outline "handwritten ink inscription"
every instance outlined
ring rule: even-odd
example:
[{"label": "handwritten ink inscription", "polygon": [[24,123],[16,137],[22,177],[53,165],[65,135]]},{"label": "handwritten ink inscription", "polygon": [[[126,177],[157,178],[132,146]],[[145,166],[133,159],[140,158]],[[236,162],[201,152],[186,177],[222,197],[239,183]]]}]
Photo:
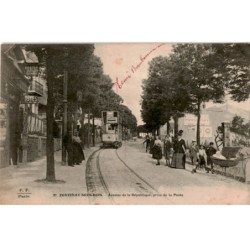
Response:
[{"label": "handwritten ink inscription", "polygon": [[159,48],[163,46],[164,44],[163,42],[152,49],[147,53],[143,56],[140,56],[140,61],[138,63],[131,65],[130,70],[126,71],[126,75],[121,81],[117,76],[114,84],[120,89],[121,89],[124,84],[130,79],[132,78],[132,75],[136,73],[140,68],[147,58],[155,51]]}]

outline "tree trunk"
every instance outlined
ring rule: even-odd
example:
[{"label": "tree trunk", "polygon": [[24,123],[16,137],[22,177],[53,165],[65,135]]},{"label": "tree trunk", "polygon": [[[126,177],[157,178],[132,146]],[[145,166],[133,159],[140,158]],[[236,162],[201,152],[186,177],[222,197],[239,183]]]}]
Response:
[{"label": "tree trunk", "polygon": [[170,133],[170,120],[167,120],[166,124],[167,126],[167,135],[171,134]]},{"label": "tree trunk", "polygon": [[200,146],[200,122],[201,116],[200,111],[201,105],[198,101],[197,117],[197,132],[196,137],[197,145]]},{"label": "tree trunk", "polygon": [[95,119],[93,115],[92,120],[92,138],[93,148],[95,145],[95,126],[94,121]]},{"label": "tree trunk", "polygon": [[179,118],[176,114],[173,118],[174,120],[174,134],[176,137],[179,130],[178,123]]},{"label": "tree trunk", "polygon": [[47,102],[46,113],[47,131],[46,149],[47,163],[46,180],[52,182],[56,181],[55,180],[55,176],[54,155],[54,143],[53,132],[54,112],[54,107],[53,86],[53,76],[51,71],[52,71],[51,59],[48,55],[47,60],[47,88],[48,86]]}]

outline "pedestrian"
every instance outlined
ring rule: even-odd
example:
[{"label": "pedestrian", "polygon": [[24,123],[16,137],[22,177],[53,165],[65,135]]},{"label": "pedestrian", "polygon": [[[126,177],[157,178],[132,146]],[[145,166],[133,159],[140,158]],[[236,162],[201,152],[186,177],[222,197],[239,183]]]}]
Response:
[{"label": "pedestrian", "polygon": [[207,157],[205,149],[206,148],[202,145],[201,144],[198,152],[197,155],[198,162],[195,166],[191,172],[194,173],[196,173],[197,168],[200,167],[198,168],[203,168],[203,166],[206,170],[207,162]]},{"label": "pedestrian", "polygon": [[85,161],[85,158],[83,150],[81,144],[81,140],[78,134],[78,131],[76,130],[75,129],[74,134],[72,138],[73,155],[73,164],[79,165],[84,159]]},{"label": "pedestrian", "polygon": [[[214,153],[215,155],[217,151],[214,147],[214,144],[215,143],[211,142],[210,141],[209,146],[206,151],[207,157],[207,166],[209,166],[210,166],[212,175],[214,173],[213,166],[213,162],[211,158],[212,155],[213,157]],[[208,174],[209,172],[209,168],[207,167],[206,170]]]},{"label": "pedestrian", "polygon": [[149,135],[146,135],[145,140],[144,139],[143,146],[146,142],[146,154],[150,148],[150,139]]},{"label": "pedestrian", "polygon": [[153,154],[153,148],[155,140],[155,136],[151,136],[150,138],[149,151],[150,154]]},{"label": "pedestrian", "polygon": [[197,147],[196,141],[192,141],[192,143],[189,151],[190,153],[190,157],[192,164],[192,165],[196,165],[197,163],[197,154],[199,150],[198,145]]},{"label": "pedestrian", "polygon": [[183,134],[183,130],[180,130],[177,134],[177,138],[175,138],[173,146],[174,150],[173,160],[172,161],[172,165],[170,165],[174,168],[181,169],[185,169],[186,155],[186,145],[184,139],[182,138]]},{"label": "pedestrian", "polygon": [[160,165],[160,161],[162,158],[162,143],[159,137],[157,135],[156,138],[154,142],[153,151],[153,158],[157,160],[157,161],[156,165]]},{"label": "pedestrian", "polygon": [[172,138],[168,135],[166,135],[164,142],[164,154],[166,161],[166,166],[170,166],[172,161],[173,153],[173,149]]}]

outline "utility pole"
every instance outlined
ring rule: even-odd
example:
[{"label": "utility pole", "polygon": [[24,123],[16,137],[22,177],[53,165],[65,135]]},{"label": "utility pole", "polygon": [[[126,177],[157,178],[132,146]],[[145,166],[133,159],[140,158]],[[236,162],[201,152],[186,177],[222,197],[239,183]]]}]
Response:
[{"label": "utility pole", "polygon": [[[65,136],[66,136],[67,132],[67,122],[68,104],[67,98],[68,84],[68,72],[65,68],[64,72],[63,77],[64,75],[63,82],[63,126],[62,141],[63,141]],[[66,153],[66,148],[64,144],[65,143],[62,143],[62,165],[66,165],[67,160]]]}]

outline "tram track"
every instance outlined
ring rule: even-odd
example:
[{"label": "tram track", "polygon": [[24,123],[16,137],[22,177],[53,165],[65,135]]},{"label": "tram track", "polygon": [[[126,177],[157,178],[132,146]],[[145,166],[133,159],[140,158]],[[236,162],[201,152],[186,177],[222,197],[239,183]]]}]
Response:
[{"label": "tram track", "polygon": [[[104,172],[102,172],[102,164],[100,164],[100,154],[107,149],[98,149],[92,153],[87,162],[86,169],[86,178],[87,190],[89,198],[91,204],[116,204],[112,194],[111,189],[114,193],[118,193],[116,189],[115,191],[115,187],[111,177],[106,174],[106,177]],[[123,172],[124,177],[129,180],[127,184],[132,189],[135,194],[155,195],[159,194],[158,190],[153,186],[144,178],[140,175],[134,170],[121,158],[116,149],[114,151],[115,155],[120,162],[118,171]],[[102,198],[106,198],[104,203]],[[121,169],[126,169],[124,171]]]},{"label": "tram track", "polygon": [[[145,184],[156,194],[159,194],[158,190],[147,181],[144,179],[146,178],[144,178],[136,172],[130,167],[126,164],[124,160],[120,157],[117,151],[119,150],[116,149],[115,151],[118,158],[128,170],[132,173]],[[166,197],[165,198],[171,203],[169,204],[174,204],[174,202],[170,199]]]},{"label": "tram track", "polygon": [[86,175],[85,173],[86,179],[87,191],[89,198],[91,204],[97,204],[102,203],[103,194],[104,195],[106,199],[104,200],[109,204],[115,204],[115,203],[113,199],[110,195],[109,189],[107,184],[105,181],[100,168],[100,153],[104,150],[102,149],[98,149],[91,154],[87,161],[86,168]]},{"label": "tram track", "polygon": [[149,181],[147,181],[137,173],[125,163],[119,155],[117,151],[117,150],[116,148],[115,152],[118,158],[129,171],[134,175],[148,187],[154,192],[158,194],[159,193],[152,185],[147,182]]}]

